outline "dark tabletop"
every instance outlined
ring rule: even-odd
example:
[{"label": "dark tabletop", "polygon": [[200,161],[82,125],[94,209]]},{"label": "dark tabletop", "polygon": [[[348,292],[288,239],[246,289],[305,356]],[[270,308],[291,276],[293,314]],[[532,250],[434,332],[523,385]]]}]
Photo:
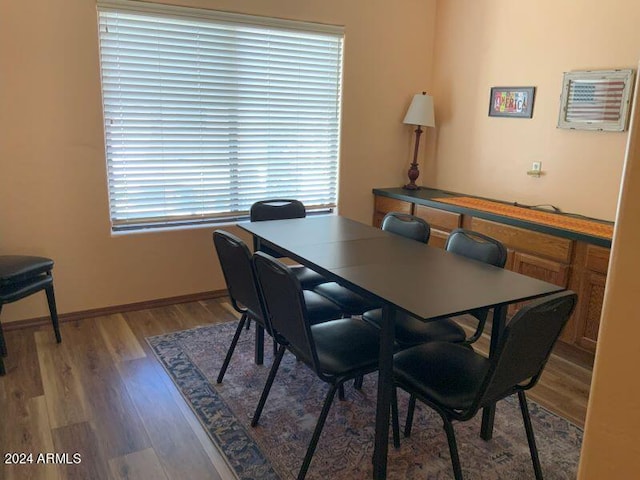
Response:
[{"label": "dark tabletop", "polygon": [[368,292],[380,300],[423,319],[431,319],[463,313],[476,308],[506,304],[529,299],[563,290],[561,287],[513,272],[488,265],[380,230],[339,216],[327,215],[301,219],[246,223],[238,224],[241,228],[280,248],[287,256],[308,265],[344,285],[362,293]]}]

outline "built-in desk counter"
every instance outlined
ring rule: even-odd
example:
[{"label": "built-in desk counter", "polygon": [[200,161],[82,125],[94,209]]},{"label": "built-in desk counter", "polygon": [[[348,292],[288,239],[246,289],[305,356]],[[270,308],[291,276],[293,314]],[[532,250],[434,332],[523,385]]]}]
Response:
[{"label": "built-in desk counter", "polygon": [[425,219],[432,226],[431,246],[443,247],[450,230],[462,227],[483,233],[501,241],[508,248],[508,258],[506,268],[568,288],[578,293],[580,301],[560,340],[569,348],[560,347],[568,354],[577,353],[582,361],[592,361],[595,350],[614,223],[519,206],[513,204],[456,193],[427,188],[411,191],[400,188],[382,188],[373,190],[374,200],[373,224],[379,227],[385,214],[391,211],[411,213]]}]

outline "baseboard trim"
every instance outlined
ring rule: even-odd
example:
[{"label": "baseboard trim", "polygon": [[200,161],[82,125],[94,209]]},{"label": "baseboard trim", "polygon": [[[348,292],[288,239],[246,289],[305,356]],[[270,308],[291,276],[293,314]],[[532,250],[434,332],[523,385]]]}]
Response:
[{"label": "baseboard trim", "polygon": [[[227,290],[215,290],[179,296],[151,300],[121,305],[117,305],[81,311],[59,314],[59,322],[64,323],[82,319],[146,309],[162,307],[171,305],[220,298],[228,295]],[[2,328],[7,331],[43,326],[52,323],[49,316],[32,318],[5,323]]]}]

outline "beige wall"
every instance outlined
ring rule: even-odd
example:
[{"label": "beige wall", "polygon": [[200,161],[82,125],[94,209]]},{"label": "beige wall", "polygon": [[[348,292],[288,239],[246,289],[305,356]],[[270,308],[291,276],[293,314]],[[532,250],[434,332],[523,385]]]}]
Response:
[{"label": "beige wall", "polygon": [[[532,2],[501,0],[445,0],[437,4],[434,85],[437,126],[437,157],[428,159],[423,180],[426,185],[504,200],[531,204],[551,203],[566,211],[610,220],[614,220],[626,138],[626,133],[571,131],[556,128],[563,75],[565,71],[591,69],[634,68],[640,55],[640,32],[637,21],[640,16],[640,2],[625,0],[539,0]],[[488,118],[489,90],[491,86],[537,86],[533,119]],[[541,161],[546,174],[538,179],[525,175],[533,161]]]},{"label": "beige wall", "polygon": [[[569,131],[556,128],[563,71],[590,69],[636,68],[640,53],[640,30],[636,27],[640,13],[640,3],[626,0],[603,2],[597,0],[565,1],[541,0],[527,3],[499,0],[442,0],[437,5],[433,92],[436,102],[436,131],[430,132],[433,152],[428,155],[423,180],[426,185],[524,203],[553,203],[564,210],[617,221],[598,345],[579,474],[579,480],[624,479],[639,478],[640,460],[638,442],[640,386],[634,380],[640,359],[637,339],[640,335],[637,312],[640,229],[640,109],[636,109],[633,133]],[[533,120],[487,118],[489,87],[498,85],[537,86]],[[525,173],[533,161],[542,161],[546,175],[540,179],[530,178]],[[619,212],[615,219],[628,137],[630,139]]]},{"label": "beige wall", "polygon": [[622,479],[638,478],[640,470],[640,447],[638,443],[638,429],[640,425],[640,386],[637,381],[637,368],[640,363],[640,349],[637,344],[640,333],[637,302],[640,291],[638,276],[640,269],[640,255],[637,250],[640,243],[640,132],[640,96],[636,93],[636,101],[625,166],[611,260],[609,269],[590,398],[579,475],[579,480]]},{"label": "beige wall", "polygon": [[[55,274],[59,310],[64,313],[175,296],[225,288],[212,249],[209,228],[119,236],[110,235],[105,170],[95,0],[13,0],[0,2],[0,254],[20,253],[50,256],[56,261]],[[371,187],[402,181],[412,134],[400,122],[413,93],[430,87],[435,0],[398,0],[391,9],[385,0],[270,0],[187,0],[175,3],[200,7],[342,25],[346,27],[340,196],[341,213],[363,221],[371,221]],[[46,315],[45,295],[38,295],[4,307],[3,322]]]}]

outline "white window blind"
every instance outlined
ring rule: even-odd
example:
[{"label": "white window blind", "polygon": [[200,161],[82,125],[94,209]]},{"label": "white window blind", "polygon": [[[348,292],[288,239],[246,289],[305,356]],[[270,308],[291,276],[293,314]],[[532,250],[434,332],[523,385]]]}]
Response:
[{"label": "white window blind", "polygon": [[270,198],[297,198],[310,210],[336,207],[337,189],[343,34],[341,28],[137,2],[110,1],[98,3],[101,69],[111,221],[114,230],[199,222],[222,221],[244,217],[254,201]]}]

